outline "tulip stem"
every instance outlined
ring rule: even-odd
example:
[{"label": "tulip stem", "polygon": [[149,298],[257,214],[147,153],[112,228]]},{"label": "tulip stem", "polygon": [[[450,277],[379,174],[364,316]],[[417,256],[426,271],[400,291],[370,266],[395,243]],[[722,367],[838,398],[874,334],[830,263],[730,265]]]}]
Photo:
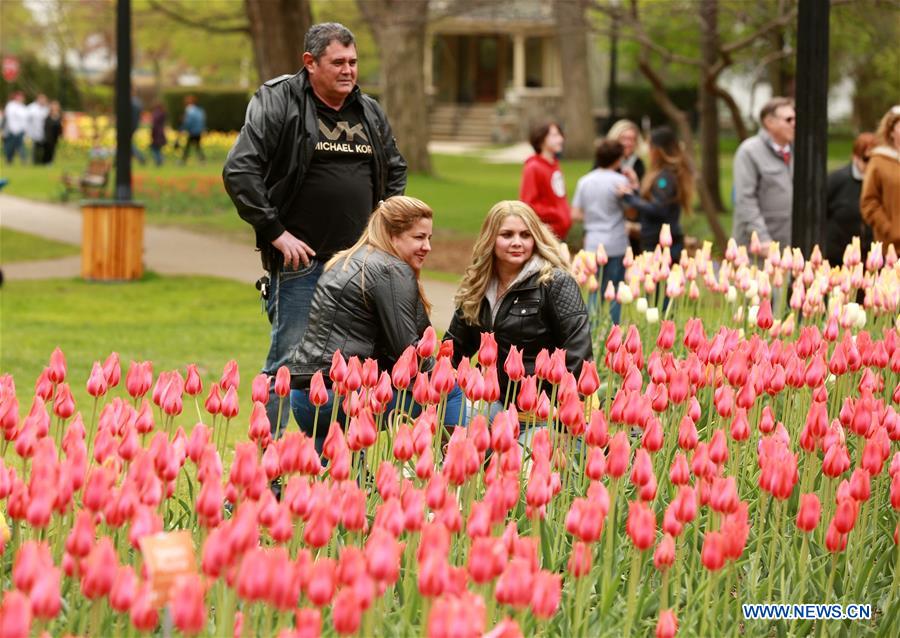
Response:
[{"label": "tulip stem", "polygon": [[[625,626],[623,633],[624,638],[630,638],[632,628],[636,613],[635,604],[636,590],[638,578],[641,570],[641,553],[637,548],[633,548],[632,562],[629,577],[627,593],[627,600]],[[702,628],[700,635],[703,635]],[[709,605],[704,605],[704,608]]]},{"label": "tulip stem", "polygon": [[784,501],[779,500],[776,502],[775,521],[775,526],[774,533],[770,539],[769,556],[769,563],[767,575],[767,594],[764,602],[770,602],[772,594],[774,582],[774,570],[776,550],[776,546],[780,538],[780,529],[783,511]]},{"label": "tulip stem", "polygon": [[602,593],[604,604],[604,614],[608,603],[612,601],[612,597],[609,590],[611,586],[610,580],[613,567],[613,538],[616,532],[615,527],[616,520],[617,492],[619,483],[617,479],[611,479],[610,483],[609,496],[610,501],[609,508],[608,519],[605,531],[604,541],[604,571],[602,581]]}]

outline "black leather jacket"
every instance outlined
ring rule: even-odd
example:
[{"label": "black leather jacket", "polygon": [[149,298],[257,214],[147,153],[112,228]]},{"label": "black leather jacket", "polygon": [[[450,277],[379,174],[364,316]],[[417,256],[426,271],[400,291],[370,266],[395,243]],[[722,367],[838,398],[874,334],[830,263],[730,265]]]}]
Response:
[{"label": "black leather jacket", "polygon": [[481,332],[493,332],[498,345],[498,376],[501,392],[501,398],[505,396],[508,378],[502,368],[513,344],[523,352],[523,362],[527,374],[533,374],[537,355],[544,348],[551,352],[557,348],[566,349],[566,367],[577,376],[581,372],[582,361],[594,359],[587,311],[579,288],[573,277],[560,269],[555,269],[549,282],[540,283],[540,271],[511,287],[500,301],[496,319],[492,320],[489,301],[483,299],[479,314],[479,326],[473,326],[462,318],[461,311],[457,310],[443,339],[452,340],[454,347],[454,363],[458,364],[462,358],[472,356],[480,347]]},{"label": "black leather jacket", "polygon": [[343,261],[339,261],[320,277],[313,297],[308,326],[296,356],[290,365],[293,388],[307,388],[311,377],[318,370],[322,370],[327,378],[333,354],[338,348],[346,359],[354,354],[361,359],[377,358],[381,370],[389,370],[408,346],[417,343],[430,321],[419,293],[418,281],[412,268],[399,258],[374,248],[362,247]]},{"label": "black leather jacket", "polygon": [[[272,249],[271,242],[284,232],[281,216],[292,209],[293,197],[297,196],[311,161],[319,136],[315,104],[309,95],[306,69],[294,75],[285,75],[267,82],[259,88],[248,106],[245,123],[225,162],[223,176],[225,188],[242,218],[253,226],[256,232],[257,246],[263,250],[264,266],[267,252]],[[355,89],[362,108],[367,137],[371,140],[374,151],[372,209],[381,199],[405,193],[407,164],[398,149],[388,120],[376,101]]]}]

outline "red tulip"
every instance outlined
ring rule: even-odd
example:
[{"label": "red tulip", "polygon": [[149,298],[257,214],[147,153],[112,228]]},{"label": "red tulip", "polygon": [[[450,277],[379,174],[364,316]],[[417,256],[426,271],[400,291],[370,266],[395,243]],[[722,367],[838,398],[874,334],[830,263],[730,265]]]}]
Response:
[{"label": "red tulip", "polygon": [[673,537],[666,533],[658,544],[653,556],[654,564],[657,570],[663,571],[674,564],[675,554],[675,542]]},{"label": "red tulip", "polygon": [[429,325],[423,333],[416,347],[416,352],[421,359],[426,359],[434,355],[435,351],[437,348],[437,339],[435,331],[433,327]]},{"label": "red tulip", "polygon": [[222,389],[227,392],[229,389],[233,388],[237,390],[240,384],[240,376],[237,362],[232,359],[226,363],[223,369],[223,373],[220,379],[219,384]]},{"label": "red tulip", "polygon": [[316,371],[312,377],[310,383],[309,398],[311,403],[319,408],[327,403],[329,399],[327,389],[324,383],[324,378],[321,371]]},{"label": "red tulip", "polygon": [[49,380],[53,383],[59,384],[65,380],[67,369],[65,357],[59,347],[56,347],[51,354],[47,371]]},{"label": "red tulip", "polygon": [[701,554],[701,561],[706,568],[711,571],[716,571],[722,568],[725,563],[725,540],[720,532],[716,531],[710,531],[705,534]]},{"label": "red tulip", "polygon": [[830,552],[837,553],[844,551],[846,548],[848,535],[839,531],[836,526],[834,520],[832,520],[828,527],[825,538],[826,549]]},{"label": "red tulip", "polygon": [[29,596],[34,617],[44,619],[51,619],[57,616],[61,608],[61,592],[60,588],[61,574],[59,568],[51,567],[42,571],[32,588]]},{"label": "red tulip", "polygon": [[269,376],[263,373],[260,373],[254,377],[251,386],[251,401],[263,403],[264,404],[268,402],[269,396]]},{"label": "red tulip", "polygon": [[504,363],[504,370],[508,378],[512,381],[516,382],[520,381],[524,378],[525,374],[522,352],[515,346],[511,346],[510,350]]},{"label": "red tulip", "polygon": [[12,582],[15,587],[27,593],[30,591],[42,573],[53,566],[53,562],[48,545],[44,542],[29,541],[23,543],[15,557],[12,573]]},{"label": "red tulip", "polygon": [[484,331],[481,335],[481,343],[477,354],[478,361],[482,368],[492,367],[496,364],[498,356],[498,346],[493,333]]},{"label": "red tulip", "polygon": [[18,638],[30,635],[32,616],[32,605],[27,596],[18,590],[9,590],[4,593],[2,603],[0,607],[0,638]]},{"label": "red tulip", "polygon": [[539,618],[548,619],[554,616],[558,609],[561,597],[561,590],[562,576],[552,572],[541,570],[535,574],[532,587],[532,594],[530,606],[533,614]]},{"label": "red tulip", "polygon": [[110,538],[102,536],[82,564],[83,573],[81,583],[81,592],[86,598],[93,600],[109,594],[114,581],[118,565],[115,549]]},{"label": "red tulip", "polygon": [[633,501],[629,503],[629,512],[626,524],[626,531],[637,549],[643,551],[651,547],[655,538],[656,530],[656,519],[654,514],[643,501]]},{"label": "red tulip", "polygon": [[400,563],[403,547],[391,534],[378,528],[373,530],[366,542],[365,553],[367,566],[370,574],[375,580],[389,584],[396,582],[399,576]]},{"label": "red tulip", "polygon": [[238,415],[239,411],[239,401],[236,389],[236,385],[230,385],[227,390],[222,400],[220,411],[222,415],[227,419],[231,419]]},{"label": "red tulip", "polygon": [[657,638],[672,638],[676,635],[678,628],[678,623],[674,609],[660,610],[655,634]]},{"label": "red tulip", "polygon": [[586,396],[592,395],[598,390],[600,383],[596,365],[591,361],[583,361],[581,371],[578,382],[578,391],[581,395]]},{"label": "red tulip", "polygon": [[206,625],[207,615],[204,603],[205,591],[199,575],[193,574],[179,576],[175,581],[170,597],[169,605],[174,625],[182,632],[188,635],[193,635],[202,632]]},{"label": "red tulip", "polygon": [[822,465],[822,470],[825,475],[832,478],[838,477],[848,470],[850,466],[850,459],[846,447],[842,444],[835,444],[826,449]]},{"label": "red tulip", "polygon": [[289,369],[285,366],[280,366],[276,372],[274,386],[274,390],[277,396],[284,398],[290,394],[290,384],[291,378]]},{"label": "red tulip", "polygon": [[140,631],[147,632],[153,631],[156,627],[158,623],[158,613],[154,604],[154,594],[149,582],[143,584],[140,588],[134,602],[131,607],[130,612],[130,619],[135,628]]},{"label": "red tulip", "polygon": [[105,394],[108,388],[105,375],[104,376],[102,365],[97,361],[95,361],[89,378],[86,386],[88,394],[96,398]]},{"label": "red tulip", "polygon": [[57,384],[56,394],[53,405],[54,414],[61,419],[65,420],[72,416],[75,410],[75,402],[68,384],[64,383]]},{"label": "red tulip", "polygon": [[95,531],[92,514],[87,510],[82,510],[77,514],[74,525],[66,540],[65,545],[66,552],[75,557],[82,558],[89,554],[94,542],[95,535]]},{"label": "red tulip", "polygon": [[759,309],[757,313],[757,326],[762,330],[769,330],[772,326],[774,322],[774,319],[772,311],[771,302],[768,298],[763,298],[759,305]]},{"label": "red tulip", "polygon": [[128,612],[131,608],[136,598],[138,591],[138,580],[132,567],[127,565],[123,565],[118,568],[109,596],[110,607],[116,611],[122,613]]},{"label": "red tulip", "polygon": [[796,522],[797,528],[805,532],[812,532],[818,525],[821,513],[821,506],[817,495],[813,493],[800,494],[800,502]]},{"label": "red tulip", "polygon": [[627,436],[624,431],[619,430],[612,438],[609,442],[607,457],[607,473],[614,479],[618,479],[627,471],[630,457],[630,445]]}]

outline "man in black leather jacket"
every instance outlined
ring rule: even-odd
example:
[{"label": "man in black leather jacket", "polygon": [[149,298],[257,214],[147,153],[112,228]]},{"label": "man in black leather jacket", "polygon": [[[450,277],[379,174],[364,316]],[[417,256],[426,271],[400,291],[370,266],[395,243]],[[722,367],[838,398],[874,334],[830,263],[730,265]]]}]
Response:
[{"label": "man in black leather jacket", "polygon": [[[261,280],[271,326],[271,346],[262,372],[272,375],[295,356],[306,328],[314,290],[325,262],[334,254],[355,243],[378,201],[404,192],[406,184],[406,163],[397,147],[388,120],[375,100],[363,94],[357,86],[357,53],[353,34],[340,23],[324,23],[311,26],[305,37],[304,67],[297,74],[281,76],[263,84],[251,100],[243,127],[226,160],[223,172],[224,185],[242,218],[253,226],[268,281]],[[273,392],[268,405],[269,418],[277,435],[286,423],[288,410],[283,410],[281,428],[276,428],[278,401]]]}]

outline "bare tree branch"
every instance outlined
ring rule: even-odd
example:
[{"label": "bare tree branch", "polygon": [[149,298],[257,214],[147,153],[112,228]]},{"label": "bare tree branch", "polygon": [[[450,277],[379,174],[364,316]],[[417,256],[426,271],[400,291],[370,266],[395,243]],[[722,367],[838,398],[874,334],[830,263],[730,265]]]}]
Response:
[{"label": "bare tree branch", "polygon": [[[236,33],[250,34],[249,26],[245,20],[240,20],[236,15],[221,14],[213,16],[208,16],[202,21],[186,17],[189,11],[179,3],[169,1],[165,4],[157,0],[149,0],[150,7],[156,11],[184,25],[211,33],[229,34]],[[219,21],[236,20],[237,22],[228,24],[225,26],[217,24]]]}]

